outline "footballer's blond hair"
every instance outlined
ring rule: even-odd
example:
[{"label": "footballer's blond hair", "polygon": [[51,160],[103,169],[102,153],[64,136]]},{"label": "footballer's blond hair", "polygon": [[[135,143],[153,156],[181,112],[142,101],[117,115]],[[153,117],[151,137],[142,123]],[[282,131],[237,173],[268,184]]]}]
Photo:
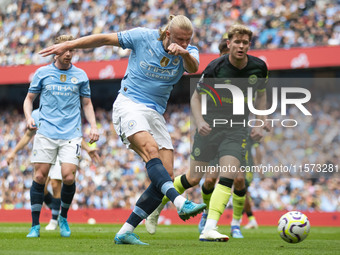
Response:
[{"label": "footballer's blond hair", "polygon": [[75,38],[71,35],[61,35],[56,38],[54,43],[57,44],[63,43],[63,42],[75,40]]},{"label": "footballer's blond hair", "polygon": [[234,35],[248,35],[249,37],[249,41],[251,41],[253,33],[247,26],[239,24],[234,24],[236,25],[232,25],[228,31],[228,39],[231,40]]},{"label": "footballer's blond hair", "polygon": [[178,28],[188,31],[193,31],[193,26],[191,22],[187,17],[183,15],[179,15],[175,16],[176,15],[171,15],[170,14],[168,23],[164,29],[160,28],[159,27],[159,32],[160,36],[158,39],[158,40],[163,41],[166,37],[166,31],[170,30],[175,27]]}]

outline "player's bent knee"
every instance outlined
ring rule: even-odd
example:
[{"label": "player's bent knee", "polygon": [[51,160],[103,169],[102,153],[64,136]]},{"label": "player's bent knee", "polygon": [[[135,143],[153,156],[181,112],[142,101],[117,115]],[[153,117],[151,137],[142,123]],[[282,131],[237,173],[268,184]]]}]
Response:
[{"label": "player's bent knee", "polygon": [[55,183],[51,183],[52,185],[51,184],[53,192],[54,195],[60,193],[61,187],[61,181],[59,181]]},{"label": "player's bent knee", "polygon": [[153,145],[146,145],[146,146],[145,150],[147,154],[146,156],[147,156],[149,160],[153,158],[159,158],[159,151],[157,146]]},{"label": "player's bent knee", "polygon": [[204,183],[204,187],[209,190],[213,189],[215,185],[217,179],[210,178],[206,178]]},{"label": "player's bent knee", "polygon": [[236,177],[234,180],[234,184],[235,188],[239,190],[245,188],[245,178],[241,177]]},{"label": "player's bent knee", "polygon": [[56,189],[61,187],[61,180],[56,180],[52,179],[51,182],[52,189]]},{"label": "player's bent knee", "polygon": [[38,183],[39,184],[44,185],[46,181],[46,178],[48,177],[46,177],[41,174],[37,173],[36,175],[35,173],[34,181]]},{"label": "player's bent knee", "polygon": [[73,175],[69,175],[65,177],[63,177],[63,183],[66,185],[72,185],[75,179]]},{"label": "player's bent knee", "polygon": [[187,179],[189,183],[191,186],[195,186],[198,185],[201,179],[201,178],[190,177],[189,179],[187,176]]}]

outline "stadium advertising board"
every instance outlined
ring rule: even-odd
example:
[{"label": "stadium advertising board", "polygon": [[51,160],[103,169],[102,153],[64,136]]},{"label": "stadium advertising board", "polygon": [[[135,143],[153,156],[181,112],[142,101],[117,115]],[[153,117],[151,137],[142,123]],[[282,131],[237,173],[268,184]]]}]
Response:
[{"label": "stadium advertising board", "polygon": [[[315,68],[340,66],[340,59],[328,56],[340,56],[340,46],[329,47],[299,48],[270,50],[251,50],[248,54],[258,57],[267,63],[269,70],[283,70],[305,68]],[[90,80],[117,79],[123,78],[128,62],[128,58],[112,61],[101,61],[97,62],[93,61],[89,62],[81,62],[75,63],[76,66],[84,70],[87,74]],[[18,66],[0,67],[0,85],[17,84],[22,84],[29,83],[34,73],[39,66],[31,65],[27,66]],[[200,54],[200,65],[197,73],[201,73],[210,62],[217,57],[217,54]]]}]

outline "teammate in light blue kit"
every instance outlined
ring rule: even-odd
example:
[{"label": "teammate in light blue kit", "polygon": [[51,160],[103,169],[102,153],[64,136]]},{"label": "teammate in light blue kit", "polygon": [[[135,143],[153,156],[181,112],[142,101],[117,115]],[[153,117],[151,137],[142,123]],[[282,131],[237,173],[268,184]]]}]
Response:
[{"label": "teammate in light blue kit", "polygon": [[160,29],[159,31],[145,28],[138,28],[117,33],[86,36],[79,39],[50,47],[39,52],[44,56],[55,54],[59,55],[70,49],[81,48],[92,48],[107,45],[111,45],[131,49],[127,71],[122,81],[120,92],[113,106],[113,121],[116,131],[127,145],[141,156],[146,163],[147,172],[151,180],[151,184],[138,200],[132,213],[127,221],[116,235],[115,244],[133,244],[146,245],[133,232],[137,225],[158,207],[164,194],[175,204],[181,219],[185,220],[203,211],[206,206],[205,204],[196,204],[187,200],[175,190],[171,176],[173,176],[173,148],[170,135],[166,127],[165,121],[162,115],[166,108],[167,102],[174,84],[178,82],[184,72],[194,73],[198,71],[199,58],[197,48],[189,44],[193,33],[192,23],[188,18],[182,15],[175,16],[171,15],[168,24],[164,30]]},{"label": "teammate in light blue kit", "polygon": [[[58,226],[58,221],[57,221],[59,213],[61,200],[60,202],[61,184],[62,180],[61,171],[61,166],[57,157],[56,163],[51,166],[48,177],[45,184],[44,195],[44,201],[47,206],[52,210],[52,218],[48,224],[45,229],[48,230],[56,230]],[[25,147],[30,141],[34,136],[36,134],[36,130],[27,129],[25,133],[15,147],[9,154],[6,159],[9,166],[14,159],[17,153]],[[39,122],[39,109],[35,109],[31,115],[37,125]],[[53,195],[48,191],[47,187],[50,182],[53,190]]]},{"label": "teammate in light blue kit", "polygon": [[[71,60],[74,52],[70,50],[60,55],[54,57],[55,63],[39,68],[36,72],[31,83],[26,97],[24,103],[24,111],[28,129],[37,131],[34,141],[31,162],[34,163],[34,173],[32,185],[30,192],[31,200],[32,222],[32,227],[27,237],[40,237],[40,231],[39,217],[44,197],[44,187],[51,165],[55,163],[57,155],[61,163],[61,167],[63,182],[63,186],[61,192],[61,212],[58,218],[61,237],[69,237],[71,233],[67,220],[67,213],[73,198],[75,191],[75,176],[79,161],[82,137],[81,124],[81,103],[87,120],[91,124],[90,139],[90,143],[97,141],[99,137],[92,103],[90,97],[90,92],[89,81],[84,71],[72,65]],[[32,112],[33,102],[40,93],[39,118],[39,123],[36,123],[32,117]],[[73,40],[73,36],[63,35],[56,38],[56,43]]]},{"label": "teammate in light blue kit", "polygon": [[[57,156],[55,164],[52,165],[49,171],[49,174],[45,184],[44,195],[44,201],[47,206],[52,210],[52,218],[49,223],[45,228],[47,230],[56,230],[58,226],[58,219],[60,208],[61,203],[60,199],[62,183],[61,166]],[[14,149],[10,152],[6,158],[7,164],[10,165],[13,161],[17,153],[25,147],[32,139],[36,133],[37,130],[33,130],[27,129],[25,133],[16,145]],[[82,139],[81,147],[86,151],[93,161],[98,163],[100,159],[96,148],[92,148]],[[39,109],[35,109],[31,115],[38,127],[39,125]],[[53,196],[46,188],[50,182],[52,187],[53,192]]]}]

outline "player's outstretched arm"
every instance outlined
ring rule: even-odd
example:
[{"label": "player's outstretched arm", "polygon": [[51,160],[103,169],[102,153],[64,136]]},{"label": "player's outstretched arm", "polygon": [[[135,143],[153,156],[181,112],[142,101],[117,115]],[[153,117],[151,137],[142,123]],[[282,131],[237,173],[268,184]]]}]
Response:
[{"label": "player's outstretched arm", "polygon": [[109,34],[98,34],[82,37],[75,40],[63,42],[63,43],[53,45],[44,49],[39,52],[43,57],[48,56],[52,54],[58,55],[62,55],[65,52],[69,50],[78,49],[94,48],[109,45],[121,47],[120,46],[118,39],[117,33],[111,33]]},{"label": "player's outstretched arm", "polygon": [[196,90],[195,90],[191,99],[191,110],[193,115],[195,119],[196,126],[199,134],[203,136],[204,136],[208,135],[211,131],[212,130],[208,123],[205,121],[202,115],[201,110],[201,100],[200,96]]},{"label": "player's outstretched arm", "polygon": [[262,162],[262,155],[261,146],[259,143],[255,149],[254,162],[255,165],[260,165]]},{"label": "player's outstretched arm", "polygon": [[27,93],[27,95],[24,101],[23,108],[27,124],[27,128],[30,130],[37,130],[37,127],[35,122],[31,115],[32,114],[33,106],[33,102],[37,96],[39,94],[31,93]]},{"label": "player's outstretched arm", "polygon": [[36,132],[35,130],[30,130],[28,129],[13,150],[13,151],[10,152],[6,158],[7,164],[10,165],[13,161],[17,153],[25,147],[29,142],[32,138]]},{"label": "player's outstretched arm", "polygon": [[[262,91],[257,91],[255,101],[255,105],[256,109],[260,110],[264,110],[266,109],[267,101],[266,90]],[[256,127],[252,128],[250,135],[253,140],[258,142],[259,141],[262,139],[263,135],[263,131],[265,126],[263,127]],[[256,115],[256,117],[254,118],[264,121],[264,124],[266,121],[266,116],[260,115]]]},{"label": "player's outstretched arm", "polygon": [[[257,91],[256,93],[255,104],[255,108],[258,110],[265,110],[267,105],[267,99],[266,90],[262,90],[264,91]],[[260,115],[256,115],[256,119],[266,120],[266,116]]]},{"label": "player's outstretched arm", "polygon": [[96,123],[95,115],[91,99],[90,98],[82,97],[81,100],[82,100],[82,104],[86,120],[88,121],[91,127],[90,133],[89,138],[90,136],[90,144],[94,143],[94,142],[98,141],[99,137],[99,134]]}]

